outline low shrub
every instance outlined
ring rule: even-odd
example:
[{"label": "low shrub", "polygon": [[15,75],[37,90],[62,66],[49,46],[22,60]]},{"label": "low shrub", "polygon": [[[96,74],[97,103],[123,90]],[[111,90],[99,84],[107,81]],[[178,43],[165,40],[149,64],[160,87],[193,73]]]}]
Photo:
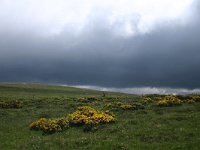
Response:
[{"label": "low shrub", "polygon": [[198,95],[192,95],[191,97],[191,101],[192,100],[196,102],[200,102],[200,96]]},{"label": "low shrub", "polygon": [[87,99],[83,97],[79,97],[78,100],[80,102],[88,102],[88,100]]},{"label": "low shrub", "polygon": [[187,101],[186,99],[186,103],[191,104],[195,103],[196,102],[192,99],[188,99]]},{"label": "low shrub", "polygon": [[92,101],[99,100],[95,97],[87,97],[87,100]]},{"label": "low shrub", "polygon": [[165,96],[164,98],[156,102],[156,105],[159,106],[169,106],[180,105],[184,102],[182,101],[175,96]]},{"label": "low shrub", "polygon": [[114,115],[111,115],[105,112],[97,110],[91,107],[87,106],[80,106],[76,111],[68,116],[69,118],[70,126],[71,124],[74,125],[96,125],[102,123],[110,123],[115,121],[115,119]]},{"label": "low shrub", "polygon": [[80,102],[86,103],[93,102],[99,99],[95,98],[96,97],[79,97],[78,100]]},{"label": "low shrub", "polygon": [[119,102],[115,102],[113,103],[109,103],[105,105],[105,107],[116,110],[120,109],[125,110],[134,110],[143,108],[145,107],[141,104],[137,103],[131,104]]},{"label": "low shrub", "polygon": [[149,97],[144,97],[142,101],[143,104],[146,104],[153,103],[153,100]]},{"label": "low shrub", "polygon": [[182,101],[185,103],[187,103],[191,104],[196,102],[200,102],[200,96],[198,95],[178,95],[177,97]]},{"label": "low shrub", "polygon": [[95,126],[102,123],[110,123],[115,121],[115,117],[114,114],[108,111],[102,112],[104,111],[100,111],[88,106],[81,106],[73,113],[68,115],[68,117],[64,118],[59,118],[51,119],[41,118],[38,120],[34,122],[29,125],[29,128],[33,130],[41,130],[45,133],[53,133],[62,131],[65,129],[69,128],[70,126],[83,125],[84,125],[84,131],[92,129],[93,127],[97,127]]},{"label": "low shrub", "polygon": [[23,104],[23,102],[18,100],[13,100],[11,101],[0,101],[0,108],[22,108]]},{"label": "low shrub", "polygon": [[63,130],[68,128],[69,126],[69,122],[67,118],[60,118],[52,119],[40,118],[40,119],[30,124],[30,129],[35,130],[41,130],[45,133],[50,133],[59,132]]}]

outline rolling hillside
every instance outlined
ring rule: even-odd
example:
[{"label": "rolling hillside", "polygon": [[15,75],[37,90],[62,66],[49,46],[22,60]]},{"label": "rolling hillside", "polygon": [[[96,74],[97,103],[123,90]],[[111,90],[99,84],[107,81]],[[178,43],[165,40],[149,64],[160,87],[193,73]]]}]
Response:
[{"label": "rolling hillside", "polygon": [[[19,83],[0,83],[0,150],[23,150],[27,149],[34,150],[38,149],[47,150],[60,150],[64,149],[73,150],[83,149],[100,150],[127,150],[140,149],[150,150],[161,149],[165,150],[172,149],[177,149],[185,150],[192,149],[196,150],[200,149],[200,109],[199,96],[195,95],[176,96],[152,95],[132,95],[110,92],[106,92],[105,97],[101,91],[88,90],[69,87],[57,86],[41,84]],[[57,131],[42,128],[42,124],[39,128],[30,129],[30,125],[40,119],[54,121],[59,118],[64,118],[69,120],[69,126],[65,129]],[[78,120],[70,120],[70,115],[75,114],[80,114],[83,108],[87,108],[92,114],[89,118],[92,124],[85,123],[83,117],[80,121],[81,115]],[[112,122],[104,121],[101,117],[101,120],[91,120],[93,114],[93,112],[107,117],[113,117]]]}]

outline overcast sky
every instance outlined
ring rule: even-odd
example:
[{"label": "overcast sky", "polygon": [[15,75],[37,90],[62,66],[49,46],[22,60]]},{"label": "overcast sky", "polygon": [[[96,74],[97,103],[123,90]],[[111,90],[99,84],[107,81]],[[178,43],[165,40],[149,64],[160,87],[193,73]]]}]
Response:
[{"label": "overcast sky", "polygon": [[196,89],[200,88],[200,0],[96,0],[12,0],[0,0],[0,82],[40,82],[55,83],[71,85],[83,85],[119,88],[143,88],[147,87],[166,88]]}]

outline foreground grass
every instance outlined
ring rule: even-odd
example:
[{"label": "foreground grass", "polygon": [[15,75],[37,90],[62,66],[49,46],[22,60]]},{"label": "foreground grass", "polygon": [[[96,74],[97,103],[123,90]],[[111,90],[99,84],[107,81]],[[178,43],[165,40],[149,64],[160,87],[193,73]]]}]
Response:
[{"label": "foreground grass", "polygon": [[[81,149],[118,150],[147,149],[151,150],[160,149],[168,149],[185,150],[192,149],[196,150],[200,149],[200,103],[188,104],[184,104],[181,106],[165,107],[145,106],[145,109],[133,110],[114,110],[117,119],[116,123],[100,125],[97,130],[93,130],[88,132],[84,132],[83,127],[73,127],[62,132],[51,134],[44,134],[40,131],[33,131],[29,129],[29,124],[41,117],[49,118],[60,117],[64,117],[73,112],[79,105],[89,105],[95,108],[102,109],[105,104],[109,102],[116,102],[116,101],[133,103],[136,102],[141,102],[141,96],[116,93],[106,93],[106,97],[102,97],[102,92],[65,87],[41,85],[39,84],[0,84],[0,100],[20,100],[24,103],[22,108],[18,109],[0,109],[0,150],[21,149],[45,149],[49,150],[62,149],[73,149],[71,150]],[[88,97],[91,96],[98,98],[95,102],[88,103],[84,103],[77,100],[78,97]]]}]

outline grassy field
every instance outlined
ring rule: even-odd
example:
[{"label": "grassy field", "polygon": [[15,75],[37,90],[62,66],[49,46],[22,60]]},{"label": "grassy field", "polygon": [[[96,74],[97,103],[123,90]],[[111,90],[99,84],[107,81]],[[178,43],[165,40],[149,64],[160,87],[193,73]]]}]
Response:
[{"label": "grassy field", "polygon": [[[23,102],[22,108],[0,108],[0,150],[52,150],[61,149],[72,150],[142,150],[140,149],[149,150],[166,150],[170,149],[175,150],[187,150],[191,149],[196,150],[200,149],[200,102],[191,102],[165,107],[160,107],[153,102],[151,103],[144,103],[145,96],[106,92],[104,97],[102,92],[90,90],[67,87],[49,85],[17,83],[16,84],[0,83],[0,101],[6,102],[18,100],[18,101]],[[104,111],[109,110],[115,114],[116,121],[109,124],[100,124],[88,131],[84,130],[85,126],[73,126],[63,131],[50,134],[45,134],[41,131],[30,130],[29,125],[33,122],[40,118],[52,118],[67,117],[69,114],[74,112],[79,106],[90,106],[96,109]],[[128,104],[132,106],[136,104],[143,106],[137,109],[122,109],[113,106],[118,102]],[[145,97],[154,99],[155,96],[147,96]],[[80,97],[86,99],[81,101]],[[91,97],[95,99],[90,100]]]}]

